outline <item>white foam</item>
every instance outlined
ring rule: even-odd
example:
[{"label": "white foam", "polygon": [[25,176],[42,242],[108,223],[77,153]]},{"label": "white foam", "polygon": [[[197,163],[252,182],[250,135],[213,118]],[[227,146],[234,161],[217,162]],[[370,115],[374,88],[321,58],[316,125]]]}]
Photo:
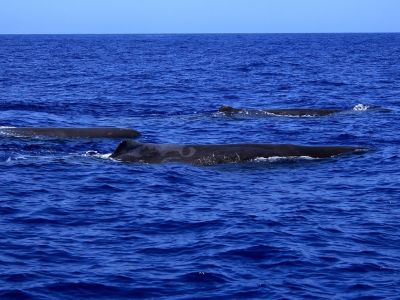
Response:
[{"label": "white foam", "polygon": [[33,156],[24,155],[20,154],[17,154],[17,155],[13,157],[9,157],[7,160],[7,162],[15,161],[28,160],[30,158],[35,157]]},{"label": "white foam", "polygon": [[258,157],[252,160],[255,162],[276,162],[290,160],[310,160],[317,159],[309,156],[283,156],[285,157],[279,156],[272,156],[270,157]]},{"label": "white foam", "polygon": [[306,117],[313,118],[317,116],[315,115],[308,115],[300,114],[302,115],[286,114],[278,114],[270,112],[263,112],[264,114],[276,117],[283,117],[288,118],[286,117],[293,118],[308,118]]},{"label": "white foam", "polygon": [[369,107],[368,105],[358,104],[354,106],[353,109],[355,111],[366,111]]},{"label": "white foam", "polygon": [[11,135],[9,132],[5,131],[5,132],[1,130],[4,129],[8,130],[14,128],[15,128],[17,127],[4,126],[0,126],[0,135],[4,136],[8,136]]},{"label": "white foam", "polygon": [[12,162],[31,161],[39,161],[43,162],[46,161],[50,161],[56,158],[57,157],[46,155],[32,155],[16,154],[15,156],[11,156],[7,158],[6,162],[8,163]]},{"label": "white foam", "polygon": [[99,152],[92,150],[88,150],[90,151],[86,151],[84,155],[83,153],[83,156],[88,157],[94,157],[102,159],[110,159],[110,157],[112,154],[113,153],[108,153],[104,154],[98,153]]}]

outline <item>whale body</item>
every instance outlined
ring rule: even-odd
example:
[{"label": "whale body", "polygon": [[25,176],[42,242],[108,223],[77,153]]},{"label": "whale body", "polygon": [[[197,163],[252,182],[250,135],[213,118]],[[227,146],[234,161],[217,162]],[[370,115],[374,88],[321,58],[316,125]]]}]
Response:
[{"label": "whale body", "polygon": [[129,162],[157,163],[172,162],[177,162],[190,163],[198,165],[211,165],[225,163],[243,162],[250,161],[259,158],[282,157],[299,157],[326,158],[344,154],[363,153],[368,150],[364,148],[347,146],[306,146],[286,144],[214,144],[210,145],[184,144],[159,144],[141,143],[130,140],[122,141],[112,154],[111,158],[122,161]]},{"label": "whale body", "polygon": [[0,135],[13,136],[25,137],[38,136],[50,137],[65,138],[121,138],[119,139],[128,138],[135,138],[141,135],[139,132],[135,130],[126,128],[62,128],[56,128],[50,127],[46,128],[34,127],[9,127],[5,128],[0,128]]},{"label": "whale body", "polygon": [[344,110],[339,109],[327,108],[323,109],[313,108],[297,108],[275,109],[252,109],[236,108],[229,106],[221,106],[218,111],[227,115],[239,114],[241,113],[245,114],[258,115],[262,114],[265,115],[288,116],[304,117],[307,116],[324,116],[334,114]]},{"label": "whale body", "polygon": [[226,115],[232,115],[239,114],[255,116],[276,116],[299,117],[314,117],[325,116],[347,111],[362,111],[369,110],[377,112],[387,113],[392,111],[391,109],[385,108],[378,106],[372,106],[360,104],[357,104],[350,110],[334,108],[291,108],[277,109],[273,108],[269,109],[256,109],[236,108],[229,106],[223,105],[217,111]]}]

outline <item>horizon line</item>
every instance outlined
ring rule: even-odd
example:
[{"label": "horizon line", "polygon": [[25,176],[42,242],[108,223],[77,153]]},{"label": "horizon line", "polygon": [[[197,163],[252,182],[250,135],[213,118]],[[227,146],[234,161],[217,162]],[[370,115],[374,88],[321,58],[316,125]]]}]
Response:
[{"label": "horizon line", "polygon": [[318,34],[396,34],[400,33],[400,31],[342,31],[344,32],[336,31],[329,32],[186,32],[164,32],[156,33],[158,32],[148,33],[125,33],[121,32],[111,33],[0,33],[0,35],[232,35],[247,34],[251,35],[260,34]]}]

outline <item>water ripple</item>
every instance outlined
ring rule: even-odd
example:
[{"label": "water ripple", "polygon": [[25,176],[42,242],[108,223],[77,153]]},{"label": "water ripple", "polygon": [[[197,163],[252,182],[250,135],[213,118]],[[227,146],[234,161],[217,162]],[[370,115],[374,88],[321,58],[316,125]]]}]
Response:
[{"label": "water ripple", "polygon": [[[106,126],[135,128],[143,133],[139,141],[158,143],[271,143],[359,145],[372,149],[367,154],[319,160],[296,160],[257,162],[206,167],[172,163],[157,165],[127,164],[106,159],[120,141],[28,138],[0,135],[0,295],[0,299],[262,299],[397,299],[399,294],[400,277],[399,194],[399,121],[400,72],[398,66],[400,34],[255,34],[251,35],[44,35],[0,36],[0,126],[58,126],[79,127]],[[229,117],[216,113],[221,104],[248,108],[336,107],[346,111],[327,117],[296,118],[246,115]]]}]

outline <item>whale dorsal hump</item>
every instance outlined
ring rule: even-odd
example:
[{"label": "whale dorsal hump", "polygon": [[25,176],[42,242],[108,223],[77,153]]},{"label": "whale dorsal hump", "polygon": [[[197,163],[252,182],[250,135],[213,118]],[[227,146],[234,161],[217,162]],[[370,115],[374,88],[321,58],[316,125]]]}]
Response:
[{"label": "whale dorsal hump", "polygon": [[224,105],[220,107],[218,111],[220,112],[227,113],[235,113],[240,112],[240,109],[234,108],[230,106]]},{"label": "whale dorsal hump", "polygon": [[138,147],[141,147],[143,144],[139,142],[132,140],[125,140],[121,142],[114,151],[111,157],[116,157],[120,155],[128,152]]}]

